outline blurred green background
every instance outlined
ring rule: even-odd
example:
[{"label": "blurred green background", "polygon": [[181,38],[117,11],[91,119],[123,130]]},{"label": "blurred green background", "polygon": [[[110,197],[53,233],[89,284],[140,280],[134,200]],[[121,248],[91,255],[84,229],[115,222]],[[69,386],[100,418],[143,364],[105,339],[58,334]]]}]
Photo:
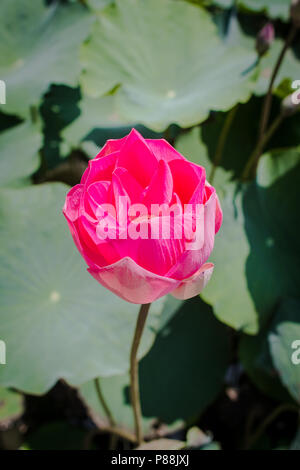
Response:
[{"label": "blurred green background", "polygon": [[[281,116],[280,125],[265,145],[255,173],[244,180],[244,169],[256,144],[261,113],[274,67],[291,29],[290,0],[84,0],[78,1],[0,0],[0,81],[1,88],[0,123],[0,340],[6,343],[6,365],[0,363],[0,449],[84,449],[132,448],[132,443],[120,438],[112,443],[103,409],[98,402],[93,380],[98,377],[117,424],[132,431],[133,422],[128,393],[128,356],[138,307],[125,302],[93,281],[75,249],[61,211],[68,188],[79,182],[90,158],[94,157],[107,139],[124,137],[134,125],[144,137],[165,138],[189,159],[204,166],[219,195],[225,218],[211,257],[215,270],[212,279],[200,297],[183,302],[168,297],[153,303],[142,346],[140,368],[144,432],[149,440],[164,437],[161,448],[189,447],[203,449],[299,449],[300,357],[293,342],[300,340],[299,255],[300,115],[295,107],[283,114],[282,101],[293,92],[292,83],[300,78],[300,37],[298,28],[286,52],[274,82],[270,122]],[[275,39],[261,58],[256,51],[257,35],[269,20],[274,25]]]}]

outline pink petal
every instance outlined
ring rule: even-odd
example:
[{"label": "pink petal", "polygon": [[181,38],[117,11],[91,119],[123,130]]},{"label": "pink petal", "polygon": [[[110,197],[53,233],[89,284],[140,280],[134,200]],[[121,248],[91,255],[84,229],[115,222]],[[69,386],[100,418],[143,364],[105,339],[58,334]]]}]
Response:
[{"label": "pink petal", "polygon": [[63,209],[63,212],[67,219],[68,219],[73,222],[73,221],[77,219],[79,215],[79,210],[83,193],[83,185],[81,184],[77,184],[68,191]]},{"label": "pink petal", "polygon": [[216,195],[216,211],[215,228],[215,233],[217,234],[220,229],[220,228],[222,224],[223,218],[223,214],[217,194]]},{"label": "pink petal", "polygon": [[143,188],[127,170],[123,168],[119,167],[114,170],[112,177],[114,193],[116,204],[118,196],[123,195],[128,197],[130,203],[136,203],[140,202],[142,196]]},{"label": "pink petal", "polygon": [[203,167],[203,171],[200,177],[200,179],[189,201],[189,204],[202,204],[204,196],[204,191],[206,179],[206,173],[204,168]]},{"label": "pink petal", "polygon": [[82,204],[83,189],[83,185],[79,184],[76,185],[68,192],[63,209],[63,213],[66,219],[74,242],[79,252],[82,254],[83,250],[81,244],[78,234],[76,224],[79,217],[79,211]]},{"label": "pink petal", "polygon": [[[115,240],[104,240],[99,237],[97,233],[97,224],[92,221],[86,216],[82,215],[78,222],[78,231],[81,244],[83,251],[83,255],[86,260],[88,265],[94,267],[103,266],[118,261],[121,257],[116,246]],[[115,221],[112,221],[113,228],[115,228]],[[90,262],[92,259],[92,265]]]},{"label": "pink petal", "polygon": [[74,242],[78,250],[85,260],[89,266],[95,266],[92,260],[88,256],[86,250],[85,245],[82,241],[79,235],[81,233],[80,214],[81,209],[83,200],[82,197],[82,193],[83,185],[76,185],[68,192],[63,210],[63,213],[66,219]]},{"label": "pink petal", "polygon": [[168,204],[171,202],[173,193],[173,184],[172,175],[168,165],[164,160],[160,160],[157,167],[156,171],[153,176],[148,187],[144,193],[144,197],[142,203],[151,209],[151,204]]},{"label": "pink petal", "polygon": [[[142,233],[148,233],[148,238],[146,239],[141,238],[132,242],[135,242],[138,248],[134,260],[143,268],[159,275],[165,275],[177,261],[184,249],[184,241],[181,232],[181,227],[182,219],[181,216],[170,220],[170,217],[154,217],[150,219],[138,222],[138,219],[131,221],[131,225],[136,224],[141,226],[136,228]],[[162,236],[162,230],[164,230],[163,223],[167,224],[167,230]],[[152,238],[154,237],[153,233],[157,234],[157,238]],[[180,235],[176,239],[176,234]]]},{"label": "pink petal", "polygon": [[84,207],[86,212],[91,216],[97,220],[97,213],[100,205],[107,202],[108,192],[111,183],[107,181],[100,181],[91,184],[87,189],[85,193],[84,202]]},{"label": "pink petal", "polygon": [[204,196],[205,200],[208,200],[213,192],[215,193],[216,201],[216,207],[215,226],[215,233],[219,233],[218,232],[222,224],[223,219],[223,215],[218,196],[217,195],[214,187],[212,186],[206,181],[204,193],[206,195]]},{"label": "pink petal", "polygon": [[136,179],[141,186],[145,187],[148,185],[151,178],[157,167],[158,161],[148,146],[144,138],[134,129],[132,129],[120,151],[120,155],[118,159],[118,166],[127,169],[132,176]]},{"label": "pink petal", "polygon": [[173,239],[167,240],[154,240],[150,239],[146,240],[139,240],[139,247],[137,255],[137,260],[138,264],[156,274],[164,276],[170,269],[173,265],[177,263],[179,257],[182,252],[182,240],[177,240]]},{"label": "pink petal", "polygon": [[130,257],[126,257],[113,264],[97,269],[88,269],[89,273],[101,284],[126,301],[138,304],[150,303],[167,294],[173,290],[179,285],[179,281],[156,275],[144,269],[138,265]]},{"label": "pink petal", "polygon": [[204,168],[187,161],[188,160],[181,160],[177,159],[170,162],[169,166],[172,173],[173,180],[174,190],[178,195],[182,203],[185,204],[189,202],[194,192],[203,178],[203,173],[205,177],[205,172]]},{"label": "pink petal", "polygon": [[200,240],[198,249],[186,249],[180,257],[177,262],[166,274],[166,276],[182,280],[192,275],[206,262],[212,251],[214,243],[215,229],[216,199],[216,194],[214,189],[211,195],[204,206],[204,243],[202,244]]},{"label": "pink petal", "polygon": [[199,294],[204,288],[207,284],[211,277],[213,271],[214,265],[211,263],[206,263],[192,276],[190,278],[186,279],[180,283],[180,285],[171,292],[171,295],[179,299],[185,300],[195,296]]},{"label": "pink petal", "polygon": [[186,160],[184,156],[183,156],[171,145],[164,139],[145,139],[149,148],[154,154],[158,160],[164,160],[165,162],[169,162],[173,160]]},{"label": "pink petal", "polygon": [[120,150],[121,148],[124,144],[126,142],[127,136],[124,137],[120,139],[110,139],[106,141],[106,142],[100,151],[95,158],[96,159],[100,158]]},{"label": "pink petal", "polygon": [[98,181],[111,180],[111,176],[116,164],[117,159],[119,155],[119,152],[116,152],[102,157],[102,158],[90,160],[88,167],[83,174],[81,181],[81,184],[84,184],[86,186]]}]

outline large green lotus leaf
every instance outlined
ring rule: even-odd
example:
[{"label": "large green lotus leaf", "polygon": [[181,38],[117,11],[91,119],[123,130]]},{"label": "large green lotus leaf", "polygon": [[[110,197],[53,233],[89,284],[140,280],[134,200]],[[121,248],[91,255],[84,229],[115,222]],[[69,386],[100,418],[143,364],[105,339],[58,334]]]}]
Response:
[{"label": "large green lotus leaf", "polygon": [[194,127],[194,128],[184,133],[180,134],[178,138],[175,143],[176,149],[190,161],[202,166],[206,169],[207,175],[211,169],[212,165],[208,155],[208,150],[206,146],[203,141],[202,135],[202,131],[203,127]]},{"label": "large green lotus leaf", "polygon": [[[299,281],[300,277],[299,266],[295,261],[295,252],[299,251],[299,237],[297,237],[299,221],[295,216],[299,206],[299,197],[298,184],[300,172],[300,149],[290,149],[267,154],[261,159],[258,171],[257,181],[245,188],[239,188],[229,187],[225,197],[221,197],[221,203],[224,213],[224,220],[220,233],[217,235],[211,261],[215,263],[215,269],[211,280],[201,296],[211,304],[217,317],[231,326],[247,333],[257,333],[258,317],[262,325],[266,321],[279,299],[285,296],[295,296],[299,291]],[[283,276],[282,270],[286,270]]]},{"label": "large green lotus leaf", "polygon": [[83,67],[82,82],[84,90],[88,95],[98,97],[114,89],[116,94],[116,104],[121,115],[134,122],[139,122],[155,130],[162,130],[174,122],[186,128],[202,121],[208,116],[210,110],[227,110],[239,101],[244,102],[248,100],[253,86],[253,65],[256,60],[256,54],[241,46],[223,43],[209,14],[203,9],[185,2],[175,2],[171,0],[118,0],[115,7],[108,8],[98,15],[99,19],[95,25],[90,40],[81,47],[81,59]]},{"label": "large green lotus leaf", "polygon": [[82,100],[78,104],[80,111],[80,116],[76,119],[64,129],[61,135],[64,142],[62,150],[65,155],[71,148],[76,148],[80,143],[92,130],[97,128],[108,129],[116,129],[120,132],[121,127],[125,133],[129,132],[132,126],[119,116],[115,103],[115,97],[111,95],[108,95],[97,99],[91,98],[87,96],[83,96]]},{"label": "large green lotus leaf", "polygon": [[[203,137],[204,133],[203,125],[201,128],[196,127],[185,133],[180,135],[175,144],[176,149],[189,160],[204,167],[206,171],[206,177],[208,179],[212,169],[212,163],[209,157],[209,148],[205,145]],[[213,183],[218,192],[219,195],[224,194],[225,189],[231,177],[230,172],[224,170],[223,168],[219,167],[216,171]]]},{"label": "large green lotus leaf", "polygon": [[262,157],[258,168],[256,185],[251,185],[245,195],[243,202],[243,208],[245,216],[245,228],[251,249],[250,255],[247,260],[246,271],[248,286],[257,309],[260,313],[262,322],[266,319],[281,298],[288,297],[295,297],[299,295],[300,268],[299,263],[295,262],[295,254],[300,251],[299,241],[300,219],[294,216],[298,212],[299,204],[300,153],[300,147],[292,149],[286,149],[270,152]]},{"label": "large green lotus leaf", "polygon": [[0,423],[1,420],[13,417],[20,415],[23,409],[22,400],[22,396],[21,394],[11,390],[0,387]]},{"label": "large green lotus leaf", "polygon": [[228,187],[226,192],[221,199],[221,204],[224,215],[223,223],[220,231],[215,240],[215,246],[210,259],[215,265],[214,273],[210,282],[202,293],[202,298],[207,302],[213,306],[214,312],[217,317],[232,327],[250,334],[255,334],[258,330],[258,315],[254,301],[249,291],[248,282],[245,271],[246,260],[250,254],[250,246],[244,229],[245,219],[242,209],[242,192],[235,193],[235,184]]},{"label": "large green lotus leaf", "polygon": [[[60,146],[61,155],[66,156],[73,148],[80,148],[87,152],[87,156],[92,158],[99,152],[99,148],[94,146],[103,146],[108,139],[118,139],[123,137],[130,132],[133,126],[146,138],[158,138],[163,136],[142,126],[127,121],[120,116],[115,104],[115,96],[111,95],[107,95],[99,98],[92,98],[84,95],[77,105],[78,106],[79,114],[74,120],[65,127],[61,133],[62,142]],[[89,154],[89,146],[92,150]]]},{"label": "large green lotus leaf", "polygon": [[270,350],[274,364],[279,373],[280,378],[289,391],[292,397],[300,404],[300,299],[287,299],[280,305],[280,309],[278,315],[280,319],[277,322],[275,330],[269,336]]},{"label": "large green lotus leaf", "polygon": [[[259,96],[264,95],[267,91],[273,70],[275,66],[280,53],[283,47],[283,41],[279,39],[276,39],[267,54],[264,55],[261,60],[259,66],[259,72],[254,93]],[[300,66],[299,59],[300,46],[298,42],[294,49],[289,49],[286,53],[278,73],[275,80],[275,88],[279,86],[284,80],[288,80],[292,82],[298,78]]]},{"label": "large green lotus leaf", "polygon": [[[211,308],[197,297],[185,302],[178,311],[172,312],[170,308],[161,315],[159,331],[152,349],[142,360],[140,364],[140,381],[142,408],[144,419],[144,430],[148,429],[153,417],[175,426],[176,422],[196,419],[216,397],[222,388],[225,372],[229,362],[229,338],[225,327],[214,318]],[[133,428],[132,411],[129,404],[128,381],[126,376],[101,379],[102,386],[104,395],[118,422],[126,427]],[[93,409],[103,415],[103,411],[98,403],[93,382],[81,386],[81,392]]]},{"label": "large green lotus leaf", "polygon": [[290,6],[291,4],[291,0],[238,0],[238,5],[246,8],[251,11],[262,13],[265,13],[272,18],[279,18],[286,21],[289,17]]},{"label": "large green lotus leaf", "polygon": [[0,147],[1,151],[0,166],[0,186],[19,186],[25,183],[27,178],[37,170],[39,163],[39,158],[38,151],[42,145],[42,135],[38,127],[28,122],[26,122],[0,133]]},{"label": "large green lotus leaf", "polygon": [[1,0],[0,32],[0,77],[6,84],[7,96],[6,103],[3,107],[3,111],[24,116],[28,114],[30,105],[38,105],[42,94],[48,89],[50,83],[63,83],[71,85],[77,85],[80,68],[78,57],[78,47],[86,37],[90,28],[92,17],[88,10],[79,4],[67,5],[52,3],[48,8],[43,0]]},{"label": "large green lotus leaf", "polygon": [[[95,282],[87,272],[81,257],[77,252],[62,213],[63,202],[68,188],[60,184],[49,184],[16,190],[2,189],[0,196],[0,338],[6,342],[7,364],[0,368],[0,385],[15,387],[24,391],[37,394],[45,392],[61,377],[74,384],[82,383],[99,375],[106,376],[125,373],[128,369],[129,351],[137,316],[138,306],[125,302]],[[149,322],[141,350],[141,356],[149,349],[154,338],[158,317],[163,307],[164,298],[152,304]]]},{"label": "large green lotus leaf", "polygon": [[[221,204],[224,214],[224,218],[220,233],[216,237],[214,250],[210,259],[216,264],[212,278],[202,294],[203,298],[213,306],[214,312],[218,318],[234,328],[243,330],[249,333],[257,333],[257,313],[252,299],[248,291],[247,280],[245,274],[245,263],[250,251],[249,245],[244,230],[244,218],[241,207],[242,203],[240,194],[235,195],[235,186],[225,181],[230,178],[230,174],[218,167],[214,182],[221,200]],[[176,148],[188,158],[196,163],[204,166],[208,176],[211,170],[211,162],[208,157],[207,149],[201,138],[204,130],[195,129],[179,138],[176,143]]]}]

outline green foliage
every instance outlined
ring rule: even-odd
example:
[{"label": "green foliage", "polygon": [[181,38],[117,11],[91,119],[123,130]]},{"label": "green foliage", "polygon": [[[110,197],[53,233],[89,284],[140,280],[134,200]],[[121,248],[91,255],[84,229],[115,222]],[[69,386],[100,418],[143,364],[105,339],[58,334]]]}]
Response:
[{"label": "green foliage", "polygon": [[23,408],[22,405],[22,396],[18,393],[14,391],[0,387],[0,421],[10,418],[16,417],[21,414]]},{"label": "green foliage", "polygon": [[[5,339],[9,356],[6,366],[0,368],[0,383],[36,394],[45,392],[60,378],[64,378],[73,383],[78,384],[99,375],[105,376],[123,373],[128,370],[128,360],[130,344],[128,340],[133,334],[136,318],[137,308],[113,295],[94,281],[86,271],[84,263],[76,252],[61,212],[67,187],[59,184],[50,184],[17,190],[2,190],[0,194],[0,250],[1,264],[0,273],[1,283],[0,287],[1,335]],[[164,298],[153,304],[149,326],[141,350],[141,356],[149,349],[154,338],[155,326],[164,303]]]},{"label": "green foliage", "polygon": [[253,71],[251,67],[256,61],[255,52],[237,45],[228,45],[220,40],[216,29],[210,17],[203,9],[181,2],[153,0],[142,1],[134,0],[116,1],[116,6],[99,15],[99,21],[94,25],[92,37],[81,49],[81,59],[83,67],[82,82],[84,92],[93,97],[98,97],[118,87],[116,92],[117,108],[123,117],[133,122],[140,122],[155,130],[164,130],[171,122],[187,127],[205,120],[211,109],[226,110],[238,101],[243,102],[248,101],[253,85]]},{"label": "green foliage", "polygon": [[[215,319],[210,308],[196,297],[188,301],[177,310],[164,310],[160,318],[160,323],[157,336],[151,351],[143,359],[140,364],[140,382],[145,431],[147,431],[153,419],[158,418],[171,425],[175,426],[177,421],[186,421],[195,420],[215,398],[221,389],[225,372],[229,362],[229,343],[225,327]],[[110,407],[114,412],[117,422],[129,428],[133,427],[132,414],[129,403],[128,384],[128,377],[101,378],[102,389]],[[90,382],[81,386],[81,392],[93,408],[103,414],[97,399],[94,384]]]},{"label": "green foliage", "polygon": [[250,11],[261,13],[265,13],[272,18],[279,18],[283,20],[288,20],[289,17],[291,1],[289,0],[238,0],[238,5],[245,8]]},{"label": "green foliage", "polygon": [[2,0],[1,5],[0,28],[0,78],[5,81],[7,89],[7,102],[3,107],[3,111],[24,116],[28,116],[30,106],[35,106],[39,105],[42,94],[46,92],[51,83],[65,83],[72,86],[77,85],[80,68],[77,58],[79,46],[86,37],[93,19],[83,7],[78,4],[69,5],[53,4],[47,7],[43,0]]},{"label": "green foliage", "polygon": [[90,134],[91,130],[96,129],[102,129],[102,132],[105,136],[106,141],[108,131],[112,132],[114,130],[119,134],[121,132],[120,127],[124,128],[124,135],[127,135],[134,123],[130,124],[120,117],[116,108],[115,97],[111,95],[107,95],[97,99],[91,98],[86,96],[79,102],[80,114],[78,118],[66,127],[62,133],[63,143],[63,153],[69,154],[71,148],[77,148],[82,140]]},{"label": "green foliage", "polygon": [[[272,73],[278,57],[283,47],[283,41],[280,39],[276,39],[271,48],[266,55],[262,57],[259,66],[259,74],[255,89],[255,94],[259,96],[266,93]],[[275,88],[279,87],[286,79],[292,81],[296,80],[299,74],[299,62],[300,42],[298,41],[293,49],[288,50],[285,56],[281,67],[275,81]],[[290,86],[290,94],[293,90]]]},{"label": "green foliage", "polygon": [[300,368],[298,367],[300,363],[300,325],[299,321],[300,307],[300,301],[297,299],[287,299],[282,302],[277,313],[277,320],[275,330],[269,336],[270,349],[274,364],[280,375],[282,381],[289,391],[292,397],[300,404]]},{"label": "green foliage", "polygon": [[[300,153],[299,148],[289,150],[275,151],[266,155],[261,159],[258,171],[257,182],[245,187],[233,183],[223,185],[224,171],[217,170],[216,184],[221,186],[220,194],[224,217],[221,234],[216,237],[214,250],[211,257],[216,266],[214,276],[202,294],[205,300],[214,306],[215,315],[220,319],[236,329],[252,334],[258,332],[258,322],[264,323],[281,297],[287,295],[298,295],[300,274],[298,263],[293,263],[294,251],[299,249],[299,238],[296,234],[298,221],[294,216],[299,204],[298,182],[300,175]],[[178,140],[177,148],[194,161],[193,155],[197,157],[197,162],[206,166],[207,150],[196,129]],[[290,266],[285,276],[281,276],[282,266]],[[231,279],[230,286],[225,280]],[[205,126],[201,135],[205,135]]]},{"label": "green foliage", "polygon": [[29,122],[25,122],[0,133],[1,160],[0,158],[0,186],[19,186],[30,183],[29,178],[33,172],[37,170],[39,165],[39,157],[38,152],[42,145],[42,136],[41,132],[36,125],[34,125]]}]

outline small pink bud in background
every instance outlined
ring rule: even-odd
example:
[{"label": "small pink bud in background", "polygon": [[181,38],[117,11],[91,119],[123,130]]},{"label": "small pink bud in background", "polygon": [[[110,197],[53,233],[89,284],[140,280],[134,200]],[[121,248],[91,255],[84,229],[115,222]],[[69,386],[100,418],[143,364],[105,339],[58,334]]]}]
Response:
[{"label": "small pink bud in background", "polygon": [[300,0],[292,0],[292,2],[290,12],[291,18],[296,27],[300,28]]},{"label": "small pink bud in background", "polygon": [[275,32],[273,24],[269,21],[260,31],[257,36],[256,45],[256,49],[259,55],[259,56],[263,56],[269,49],[273,42],[275,37]]}]

